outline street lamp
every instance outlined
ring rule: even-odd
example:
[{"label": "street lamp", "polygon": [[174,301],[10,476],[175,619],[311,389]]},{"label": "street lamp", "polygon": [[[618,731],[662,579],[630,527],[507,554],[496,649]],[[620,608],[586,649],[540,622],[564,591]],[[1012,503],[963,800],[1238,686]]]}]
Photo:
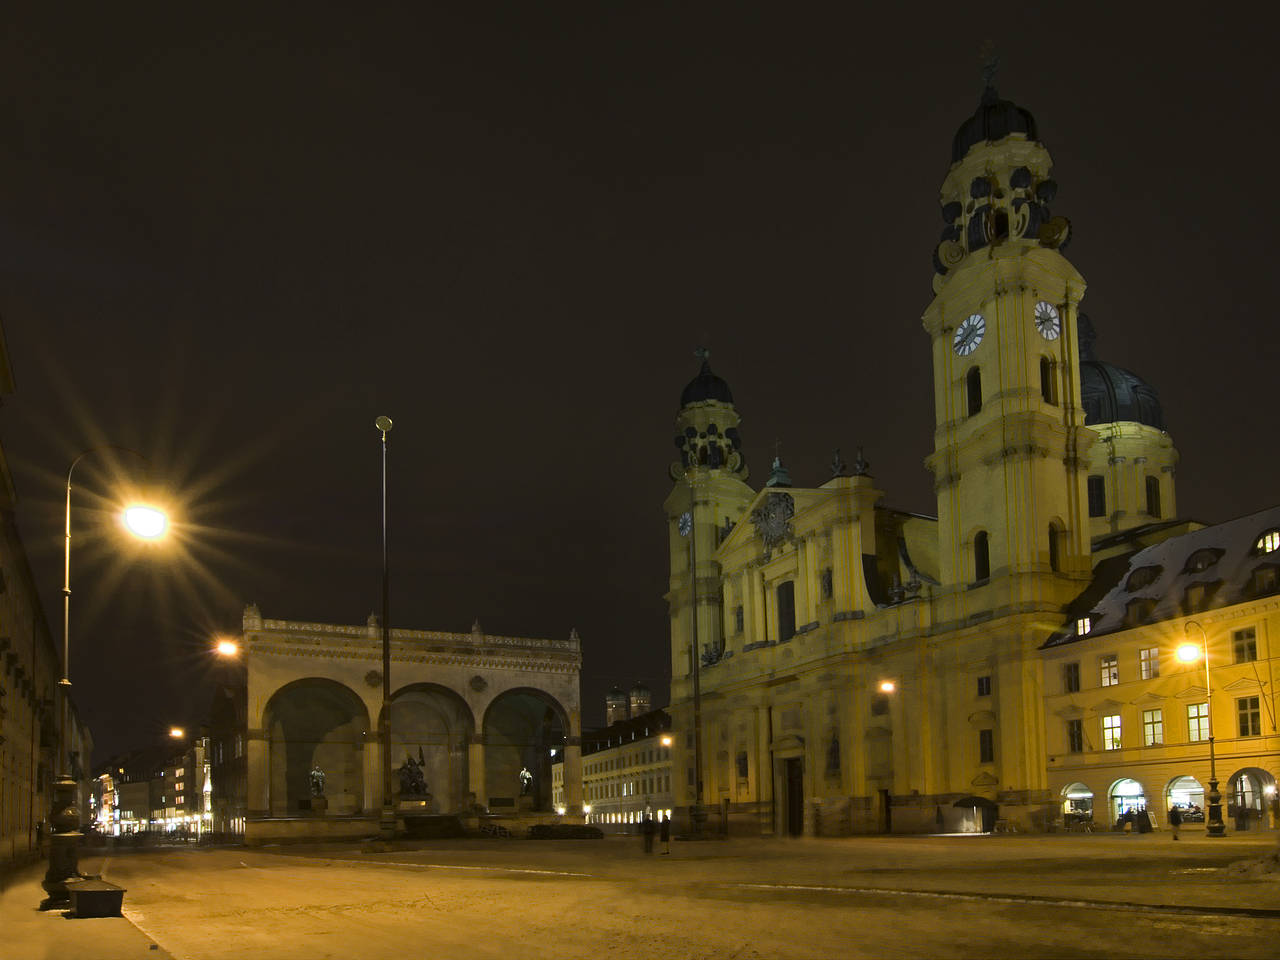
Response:
[{"label": "street lamp", "polygon": [[[48,819],[53,828],[50,840],[49,864],[42,886],[48,895],[41,907],[47,909],[69,903],[68,880],[79,877],[77,844],[81,838],[76,784],[71,771],[63,766],[69,762],[66,735],[66,724],[71,684],[69,677],[69,636],[72,478],[77,465],[90,454],[110,450],[128,453],[139,458],[149,465],[150,461],[137,451],[114,444],[104,444],[84,450],[72,462],[68,470],[65,492],[63,615],[63,675],[57,684],[61,692],[58,721],[56,762],[61,769],[53,788],[53,801]],[[121,516],[122,526],[133,535],[146,540],[157,540],[167,531],[168,521],[164,512],[152,506],[135,503],[125,508]]]},{"label": "street lamp", "polygon": [[170,728],[169,732],[169,736],[171,739],[180,740],[184,738],[185,734],[184,728],[175,726]]},{"label": "street lamp", "polygon": [[380,821],[380,835],[385,841],[394,838],[396,823],[395,810],[392,803],[391,727],[390,709],[391,705],[389,599],[388,507],[387,502],[387,435],[394,423],[388,416],[377,416],[375,426],[381,435],[382,519],[382,615],[381,619],[383,700],[379,726],[382,762],[383,799]]},{"label": "street lamp", "polygon": [[879,683],[878,688],[881,693],[888,694],[895,692],[896,688],[895,682],[891,680],[883,680]]},{"label": "street lamp", "polygon": [[229,658],[238,656],[240,649],[238,643],[228,638],[221,638],[216,641],[215,650],[216,654],[221,657]]},{"label": "street lamp", "polygon": [[1194,626],[1200,633],[1200,644],[1188,643],[1181,645],[1177,651],[1177,656],[1180,661],[1190,663],[1202,657],[1205,663],[1207,731],[1208,736],[1210,771],[1208,802],[1208,820],[1206,826],[1206,834],[1211,837],[1221,837],[1225,835],[1225,826],[1221,817],[1221,796],[1219,790],[1219,783],[1216,776],[1215,741],[1213,730],[1213,721],[1207,637],[1203,628],[1197,621],[1189,620],[1184,627],[1184,634],[1189,635],[1190,628]]}]

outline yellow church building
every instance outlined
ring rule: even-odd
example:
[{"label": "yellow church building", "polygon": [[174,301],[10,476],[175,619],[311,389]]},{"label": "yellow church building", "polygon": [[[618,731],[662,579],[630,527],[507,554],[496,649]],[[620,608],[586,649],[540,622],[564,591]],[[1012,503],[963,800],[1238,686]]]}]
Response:
[{"label": "yellow church building", "polygon": [[[1133,374],[1097,359],[1092,328],[1080,310],[1086,282],[1065,255],[1071,224],[1049,210],[1056,194],[1049,155],[1030,112],[999,97],[989,81],[978,108],[958,129],[940,198],[944,227],[934,256],[934,297],[923,313],[935,384],[935,447],[926,462],[935,479],[937,517],[888,509],[861,452],[850,466],[834,458],[829,480],[814,488],[795,487],[779,458],[760,490],[749,485],[734,397],[703,351],[701,369],[681,394],[666,516],[669,534],[674,804],[686,826],[755,834],[836,835],[851,833],[1052,829],[1088,819],[1106,825],[1143,797],[1149,810],[1195,805],[1195,788],[1208,779],[1206,740],[1183,730],[1194,704],[1206,702],[1203,671],[1170,660],[1191,608],[1206,635],[1217,746],[1241,802],[1261,814],[1280,771],[1269,625],[1275,620],[1277,582],[1254,548],[1280,526],[1280,512],[1208,528],[1176,519],[1176,456],[1155,390]],[[1197,594],[1181,565],[1198,550],[1221,550],[1232,571]],[[1167,717],[1159,744],[1138,740],[1153,709]],[[1123,585],[1151,566],[1163,570],[1129,601]],[[1242,660],[1225,653],[1249,629],[1255,642]],[[1117,715],[1123,732],[1113,748],[1103,725]],[[1108,656],[1119,664],[1118,684],[1103,684]],[[1063,686],[1073,662],[1080,672],[1077,688]]]}]

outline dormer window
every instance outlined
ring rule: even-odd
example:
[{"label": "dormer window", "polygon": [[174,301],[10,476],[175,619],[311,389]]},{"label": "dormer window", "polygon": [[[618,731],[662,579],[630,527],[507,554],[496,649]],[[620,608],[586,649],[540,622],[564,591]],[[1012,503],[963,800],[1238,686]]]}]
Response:
[{"label": "dormer window", "polygon": [[1087,616],[1076,619],[1076,636],[1082,636],[1086,635],[1091,631],[1092,623],[1092,618]]},{"label": "dormer window", "polygon": [[1280,587],[1280,571],[1274,563],[1264,563],[1253,571],[1250,582],[1250,592],[1254,597],[1275,593]]},{"label": "dormer window", "polygon": [[1254,551],[1257,555],[1268,554],[1280,549],[1280,529],[1274,529],[1265,532],[1261,535],[1255,544]]},{"label": "dormer window", "polygon": [[1188,614],[1199,612],[1208,609],[1216,592],[1221,585],[1221,580],[1209,583],[1193,583],[1186,588],[1183,601],[1183,611]]},{"label": "dormer window", "polygon": [[1151,585],[1158,579],[1164,568],[1158,565],[1150,565],[1135,569],[1126,580],[1125,589],[1130,592],[1135,592]]},{"label": "dormer window", "polygon": [[1203,548],[1193,552],[1188,558],[1182,573],[1200,573],[1214,566],[1225,552],[1218,548]]},{"label": "dormer window", "polygon": [[1155,607],[1155,600],[1148,598],[1135,598],[1126,605],[1125,624],[1130,627],[1139,625],[1149,620]]}]

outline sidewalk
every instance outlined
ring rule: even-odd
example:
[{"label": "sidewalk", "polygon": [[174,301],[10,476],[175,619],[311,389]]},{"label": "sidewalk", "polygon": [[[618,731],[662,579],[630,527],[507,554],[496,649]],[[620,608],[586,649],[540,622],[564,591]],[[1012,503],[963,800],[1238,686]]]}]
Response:
[{"label": "sidewalk", "polygon": [[[159,947],[124,917],[84,919],[69,919],[61,909],[42,912],[37,908],[46,895],[40,884],[46,868],[42,861],[17,870],[10,876],[8,885],[0,895],[0,957],[4,960],[48,960],[71,957],[95,960],[145,960],[149,958],[173,959],[171,955]],[[124,902],[127,910],[129,901],[127,892]]]}]

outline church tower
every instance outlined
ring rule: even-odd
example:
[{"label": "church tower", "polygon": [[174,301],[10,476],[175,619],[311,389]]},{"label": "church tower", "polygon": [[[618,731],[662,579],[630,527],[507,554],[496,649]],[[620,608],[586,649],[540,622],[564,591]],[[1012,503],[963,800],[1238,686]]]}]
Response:
[{"label": "church tower", "polygon": [[934,299],[922,317],[932,344],[936,415],[935,450],[928,459],[938,499],[939,572],[943,590],[993,585],[982,607],[1041,608],[1066,602],[1090,574],[1090,531],[1086,499],[1089,448],[1096,435],[1085,426],[1076,325],[1086,283],[1062,252],[1070,237],[1070,222],[1050,214],[1057,187],[1050,177],[1051,160],[1029,111],[998,97],[989,66],[981,103],[954,135],[950,168],[941,187],[941,211],[945,225],[935,255]]},{"label": "church tower", "polygon": [[694,649],[701,655],[717,655],[723,648],[724,634],[721,583],[714,553],[726,533],[739,521],[755,494],[747,484],[748,470],[741,448],[740,421],[728,384],[711,370],[708,351],[699,347],[700,372],[682,391],[674,438],[679,455],[668,471],[674,485],[664,504],[669,536],[669,586],[667,596],[671,620],[672,703],[687,698]]}]

